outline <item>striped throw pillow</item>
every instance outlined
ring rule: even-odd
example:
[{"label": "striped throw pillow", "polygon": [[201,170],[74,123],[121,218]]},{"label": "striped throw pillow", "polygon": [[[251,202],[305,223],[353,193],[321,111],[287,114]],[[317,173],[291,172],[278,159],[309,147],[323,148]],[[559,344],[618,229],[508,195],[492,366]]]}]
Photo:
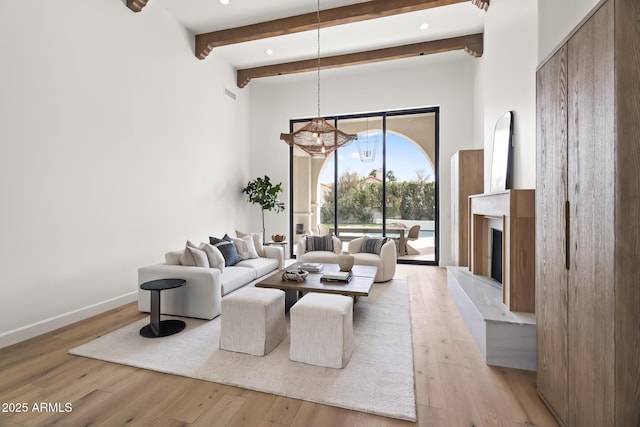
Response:
[{"label": "striped throw pillow", "polygon": [[364,237],[362,243],[361,248],[361,252],[376,254],[380,254],[382,246],[388,241],[388,238],[378,238]]},{"label": "striped throw pillow", "polygon": [[333,244],[333,240],[331,235],[326,235],[324,236],[307,236],[306,241],[306,246],[307,252],[312,251],[333,251],[334,249]]}]

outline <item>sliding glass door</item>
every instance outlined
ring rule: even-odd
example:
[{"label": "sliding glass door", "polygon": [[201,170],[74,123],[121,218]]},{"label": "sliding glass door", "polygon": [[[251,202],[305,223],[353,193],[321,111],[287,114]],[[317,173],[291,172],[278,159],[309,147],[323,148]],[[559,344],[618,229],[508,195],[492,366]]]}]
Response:
[{"label": "sliding glass door", "polygon": [[[358,139],[326,157],[314,158],[295,148],[291,149],[292,219],[292,234],[295,242],[304,234],[335,233],[346,247],[346,243],[359,236],[384,236],[395,239],[400,262],[437,264],[437,182],[438,108],[374,113],[332,118],[334,125],[344,132],[358,134]],[[307,121],[292,122],[292,130],[302,127]]]}]

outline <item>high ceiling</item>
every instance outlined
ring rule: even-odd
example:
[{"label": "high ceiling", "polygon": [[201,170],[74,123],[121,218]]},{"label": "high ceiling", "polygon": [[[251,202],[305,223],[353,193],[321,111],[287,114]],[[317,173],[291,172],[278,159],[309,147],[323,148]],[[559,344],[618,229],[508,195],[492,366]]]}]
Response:
[{"label": "high ceiling", "polygon": [[[445,0],[441,4],[456,3],[423,10],[322,28],[320,32],[321,57],[339,55],[473,34],[483,32],[485,12],[468,1],[457,3]],[[147,0],[147,7],[163,7],[194,35],[206,33],[310,13],[316,13],[318,0],[229,0],[229,4],[224,5],[218,0]],[[211,54],[219,55],[237,69],[243,69],[293,61],[315,59],[317,55],[318,34],[316,30],[311,30],[222,46],[214,47]],[[324,10],[367,2],[348,0],[320,0],[320,9]],[[419,28],[424,23],[429,24],[426,30]],[[274,52],[270,56],[266,53],[269,48]]]}]

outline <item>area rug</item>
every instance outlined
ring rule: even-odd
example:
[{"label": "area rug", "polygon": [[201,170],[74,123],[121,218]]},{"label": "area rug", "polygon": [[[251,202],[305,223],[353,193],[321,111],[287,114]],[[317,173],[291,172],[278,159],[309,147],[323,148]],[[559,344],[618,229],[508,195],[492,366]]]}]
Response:
[{"label": "area rug", "polygon": [[370,297],[360,297],[354,309],[354,333],[355,349],[347,366],[343,369],[325,368],[289,361],[289,338],[266,356],[260,357],[219,350],[220,317],[210,321],[183,318],[187,325],[184,331],[172,336],[158,339],[147,339],[139,336],[139,329],[149,322],[144,319],[70,350],[71,354],[230,385],[404,420],[416,421],[416,412],[409,302],[407,284],[402,280],[393,280],[387,283],[374,284]]}]

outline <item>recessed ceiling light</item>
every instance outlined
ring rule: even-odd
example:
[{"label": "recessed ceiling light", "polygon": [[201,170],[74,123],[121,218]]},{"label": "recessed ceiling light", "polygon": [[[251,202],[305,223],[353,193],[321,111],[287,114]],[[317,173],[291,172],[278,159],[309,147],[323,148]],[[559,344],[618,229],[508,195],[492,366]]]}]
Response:
[{"label": "recessed ceiling light", "polygon": [[420,25],[420,29],[422,30],[425,30],[429,28],[429,24],[428,23],[424,23]]},{"label": "recessed ceiling light", "polygon": [[271,55],[275,52],[271,49],[267,49],[266,52],[267,55]]},{"label": "recessed ceiling light", "polygon": [[227,5],[229,4],[229,0],[220,0],[220,3],[224,4],[222,5]]}]

